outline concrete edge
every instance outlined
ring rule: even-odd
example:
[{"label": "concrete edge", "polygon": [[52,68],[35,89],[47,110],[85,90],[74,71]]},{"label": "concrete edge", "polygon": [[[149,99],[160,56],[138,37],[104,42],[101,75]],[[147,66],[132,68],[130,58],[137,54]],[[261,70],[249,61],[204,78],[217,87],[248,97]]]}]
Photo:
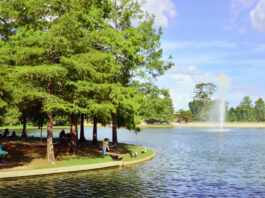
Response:
[{"label": "concrete edge", "polygon": [[116,167],[124,167],[133,165],[145,162],[150,160],[154,158],[155,156],[155,152],[153,151],[154,153],[150,156],[146,157],[142,159],[130,161],[129,162],[117,161],[100,163],[83,165],[75,166],[64,167],[54,168],[43,169],[29,170],[16,171],[4,172],[0,173],[0,180],[6,179],[9,178],[16,178],[33,176],[37,176],[48,175],[65,173],[76,172],[92,170],[107,168]]}]

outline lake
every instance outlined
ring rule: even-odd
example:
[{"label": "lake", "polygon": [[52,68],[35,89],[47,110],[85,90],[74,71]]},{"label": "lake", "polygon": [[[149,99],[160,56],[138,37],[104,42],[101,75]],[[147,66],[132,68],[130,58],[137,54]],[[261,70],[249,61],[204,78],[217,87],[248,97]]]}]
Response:
[{"label": "lake", "polygon": [[[156,156],[153,160],[127,168],[112,168],[101,170],[45,176],[29,178],[13,179],[8,181],[0,181],[0,197],[265,197],[265,129],[247,129],[235,128],[225,132],[211,131],[201,128],[148,128],[137,134],[123,129],[118,130],[118,141],[121,142],[143,145],[151,148],[158,152]],[[98,131],[100,140],[106,137],[111,139],[111,128],[99,128]],[[91,139],[92,135],[92,128],[85,128],[86,139]],[[32,130],[31,134],[38,136],[39,132]],[[59,130],[55,130],[55,136],[58,136]]]}]

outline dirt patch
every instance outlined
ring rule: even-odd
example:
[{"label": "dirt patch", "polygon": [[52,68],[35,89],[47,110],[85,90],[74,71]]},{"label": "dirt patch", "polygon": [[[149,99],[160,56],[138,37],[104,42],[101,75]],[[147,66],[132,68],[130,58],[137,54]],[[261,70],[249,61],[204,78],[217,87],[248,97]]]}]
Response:
[{"label": "dirt patch", "polygon": [[[33,160],[36,161],[44,162],[46,157],[46,142],[34,141],[30,142],[28,139],[23,140],[19,139],[13,140],[8,139],[4,140],[0,140],[0,144],[4,145],[4,150],[8,152],[6,163],[0,163],[0,170],[3,169],[21,168],[26,166],[30,164]],[[55,140],[54,147],[55,156],[56,160],[62,160],[71,157],[89,157],[94,158],[101,157],[102,154],[99,145],[94,145],[90,142],[80,143],[78,145],[77,152],[73,155],[68,152],[68,144],[63,144]],[[112,153],[121,154],[125,154],[130,152],[123,148],[112,148],[111,151]]]}]

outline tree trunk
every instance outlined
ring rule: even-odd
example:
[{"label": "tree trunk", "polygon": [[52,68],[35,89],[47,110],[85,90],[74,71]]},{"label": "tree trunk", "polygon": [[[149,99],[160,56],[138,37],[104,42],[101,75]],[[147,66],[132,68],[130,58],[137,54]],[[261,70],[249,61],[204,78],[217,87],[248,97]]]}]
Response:
[{"label": "tree trunk", "polygon": [[98,142],[97,137],[97,119],[98,118],[94,117],[93,130],[93,140],[92,144],[97,145]]},{"label": "tree trunk", "polygon": [[116,118],[113,118],[112,123],[112,141],[114,146],[117,146],[118,142],[117,137],[117,122]]},{"label": "tree trunk", "polygon": [[41,128],[41,132],[40,136],[41,142],[42,144],[42,126]]},{"label": "tree trunk", "polygon": [[[78,148],[78,121],[76,121],[76,142]],[[77,118],[78,120],[78,117]]]},{"label": "tree trunk", "polygon": [[70,132],[71,136],[70,143],[69,148],[70,146],[70,153],[75,153],[77,148],[77,117],[75,113],[72,113],[71,116],[71,123]]},{"label": "tree trunk", "polygon": [[85,142],[86,141],[84,133],[84,114],[81,114],[81,118],[80,131],[80,142]]},{"label": "tree trunk", "polygon": [[47,159],[49,164],[55,164],[54,148],[53,143],[53,139],[52,122],[52,112],[47,112]]},{"label": "tree trunk", "polygon": [[23,119],[23,128],[21,137],[27,137],[26,128],[26,123],[27,123],[26,119]]}]

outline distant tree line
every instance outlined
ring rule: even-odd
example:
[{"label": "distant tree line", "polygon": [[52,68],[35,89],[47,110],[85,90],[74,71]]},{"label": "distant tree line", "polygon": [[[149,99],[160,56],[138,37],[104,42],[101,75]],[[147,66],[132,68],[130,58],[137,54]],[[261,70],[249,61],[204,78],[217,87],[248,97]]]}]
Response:
[{"label": "distant tree line", "polygon": [[93,143],[97,143],[97,123],[104,125],[112,124],[112,142],[117,145],[117,128],[124,127],[130,130],[139,131],[137,125],[141,119],[155,119],[163,121],[172,119],[173,109],[172,101],[167,90],[160,90],[149,82],[161,75],[174,64],[169,61],[162,61],[162,50],[160,46],[161,29],[153,28],[154,18],[141,10],[141,6],[137,1],[129,0],[77,0],[73,1],[43,0],[13,0],[0,2],[0,106],[0,125],[19,122],[23,123],[23,136],[27,137],[26,128],[27,123],[32,122],[41,127],[47,125],[47,159],[51,164],[55,161],[53,145],[53,120],[66,121],[70,126],[71,140],[69,144],[70,152],[75,153],[77,148],[78,124],[81,124],[80,141],[85,141],[84,132],[84,119],[86,118],[92,121],[94,125],[93,138]]},{"label": "distant tree line", "polygon": [[[208,121],[210,116],[212,107],[214,103],[217,103],[221,101],[211,99],[212,95],[216,92],[216,86],[211,83],[202,83],[196,85],[195,90],[195,95],[193,99],[189,104],[189,110],[187,111],[181,110],[179,115],[181,120],[190,121]],[[253,105],[253,103],[249,96],[245,96],[240,103],[236,108],[230,107],[232,108],[228,109],[228,103],[225,104],[226,121],[233,122],[260,122],[265,121],[265,105],[264,100],[260,97]]]},{"label": "distant tree line", "polygon": [[238,106],[235,108],[231,107],[227,112],[227,120],[231,122],[260,122],[265,121],[265,104],[263,99],[261,98],[260,98],[253,103],[249,96],[245,96]]}]

